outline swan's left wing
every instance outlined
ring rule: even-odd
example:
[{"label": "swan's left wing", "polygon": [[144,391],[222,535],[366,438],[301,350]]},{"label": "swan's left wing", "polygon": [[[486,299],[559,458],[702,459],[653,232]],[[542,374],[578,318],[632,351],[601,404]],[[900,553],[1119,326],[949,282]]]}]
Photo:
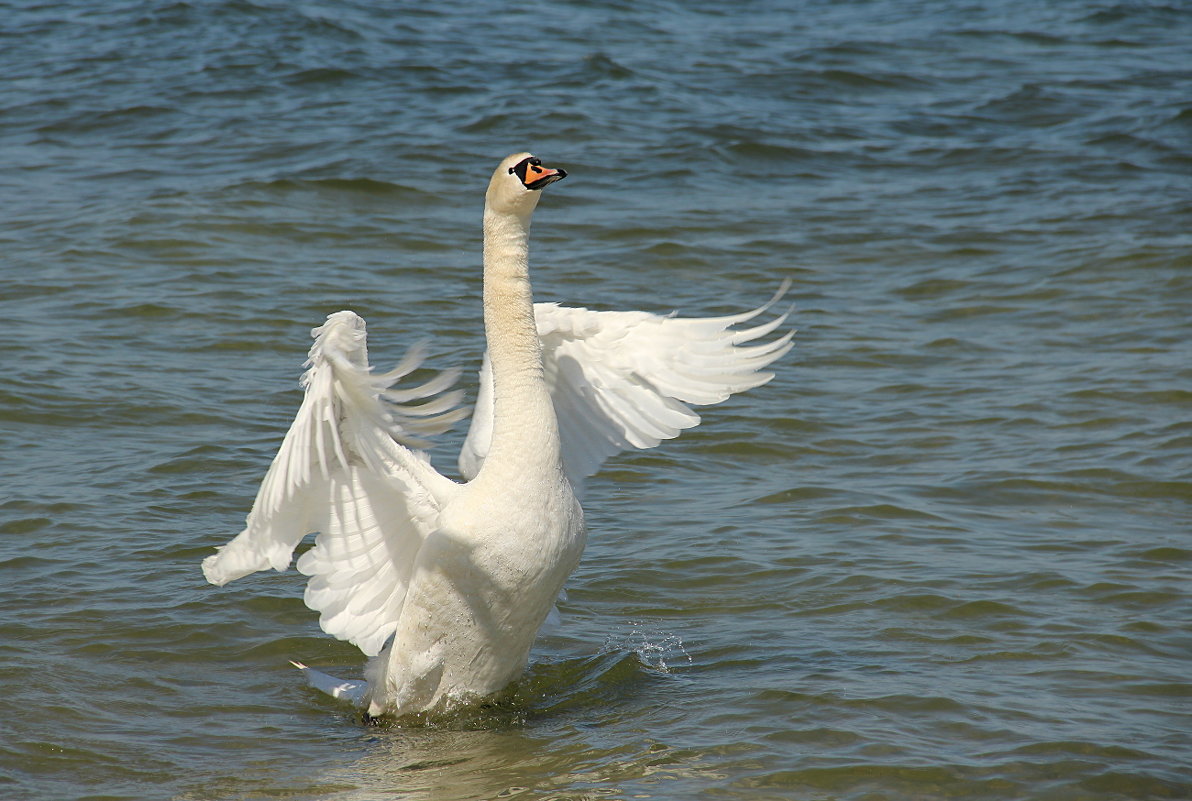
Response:
[{"label": "swan's left wing", "polygon": [[[762,385],[774,377],[763,370],[792,347],[793,330],[768,341],[764,339],[784,324],[788,314],[781,314],[761,325],[737,328],[767,312],[788,290],[787,281],[766,305],[740,314],[709,318],[685,318],[640,312],[593,311],[547,303],[535,304],[535,315],[543,350],[544,367],[559,424],[565,470],[577,493],[581,493],[585,478],[597,472],[606,459],[622,450],[651,448],[701,421],[689,405],[716,404],[741,391]],[[486,356],[473,421],[460,456],[460,471],[467,479],[478,473],[491,441],[492,407],[492,380]]]},{"label": "swan's left wing", "polygon": [[420,365],[420,351],[416,348],[389,373],[374,374],[368,364],[364,321],[350,311],[330,315],[324,325],[311,331],[315,339],[303,380],[304,401],[262,483],[243,532],[202,563],[208,581],[220,585],[263,569],[285,570],[297,545],[307,533],[320,532],[315,546],[299,560],[299,570],[311,577],[306,594],[307,605],[321,613],[320,623],[326,632],[352,642],[369,655],[377,653],[395,626],[417,550],[436,522],[439,509],[458,486],[433,470],[423,454],[410,449],[422,444],[421,436],[438,433],[463,416],[457,392],[444,392],[455,381],[454,373],[442,373],[414,389],[398,389],[394,384]]}]

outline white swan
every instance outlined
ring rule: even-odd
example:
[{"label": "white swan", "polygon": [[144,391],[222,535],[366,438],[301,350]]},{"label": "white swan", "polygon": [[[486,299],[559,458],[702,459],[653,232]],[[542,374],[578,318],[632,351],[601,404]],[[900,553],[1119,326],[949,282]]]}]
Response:
[{"label": "white swan", "polygon": [[462,417],[456,392],[444,392],[456,378],[446,373],[414,389],[393,388],[421,362],[416,350],[390,373],[375,375],[368,364],[364,321],[349,310],[338,312],[313,331],[304,401],[265,477],[243,531],[202,563],[205,577],[217,586],[265,568],[286,569],[301,538],[317,531],[316,545],[299,559],[298,569],[310,577],[304,599],[326,632],[355,644],[370,658],[365,682],[344,682],[298,664],[314,687],[363,705],[371,715],[402,714],[440,708],[498,692],[523,672],[534,639],[583,551],[586,534],[578,497],[583,480],[620,449],[651,447],[700,421],[686,404],[710,404],[771,379],[760,370],[789,350],[793,331],[761,345],[743,345],[780,327],[786,316],[739,332],[729,328],[758,316],[774,302],[745,314],[689,320],[637,312],[597,312],[532,302],[528,270],[528,232],[541,189],[567,175],[524,152],[504,159],[491,178],[484,213],[484,322],[488,345],[473,423],[459,460],[466,484],[437,474],[421,451],[421,436],[440,432]]}]

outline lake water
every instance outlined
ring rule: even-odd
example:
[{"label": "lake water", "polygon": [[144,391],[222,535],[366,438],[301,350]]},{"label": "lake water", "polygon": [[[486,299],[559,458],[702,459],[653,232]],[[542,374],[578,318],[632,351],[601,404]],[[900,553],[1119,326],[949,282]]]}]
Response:
[{"label": "lake water", "polygon": [[[1178,2],[670,2],[377,3],[214,0],[86,3],[15,1],[0,11],[0,623],[0,797],[7,799],[838,799],[1162,799],[1192,796],[1192,6]],[[538,643],[527,675],[496,704],[426,726],[377,726],[306,688],[288,658],[356,677],[360,652],[321,633],[296,573],[260,574],[220,589],[205,584],[198,562],[236,532],[301,397],[296,385],[312,328],[330,312],[352,307],[369,321],[371,357],[383,367],[429,336],[434,367],[476,367],[480,350],[479,216],[486,179],[501,156],[525,148],[572,174],[547,194],[534,221],[536,297],[598,308],[721,314],[758,304],[789,277],[799,342],[768,385],[705,411],[703,425],[659,449],[618,457],[589,487],[590,546],[570,585],[563,629]],[[462,427],[432,452],[437,465],[451,471]]]}]

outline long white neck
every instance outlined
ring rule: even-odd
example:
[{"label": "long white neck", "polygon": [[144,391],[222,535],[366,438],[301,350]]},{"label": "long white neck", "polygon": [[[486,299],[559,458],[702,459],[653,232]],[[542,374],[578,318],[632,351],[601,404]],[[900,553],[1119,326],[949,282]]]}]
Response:
[{"label": "long white neck", "polygon": [[492,439],[482,472],[519,475],[529,471],[559,470],[560,448],[557,421],[544,377],[541,348],[534,317],[528,262],[529,215],[498,213],[486,207],[484,218],[484,321],[494,385]]}]

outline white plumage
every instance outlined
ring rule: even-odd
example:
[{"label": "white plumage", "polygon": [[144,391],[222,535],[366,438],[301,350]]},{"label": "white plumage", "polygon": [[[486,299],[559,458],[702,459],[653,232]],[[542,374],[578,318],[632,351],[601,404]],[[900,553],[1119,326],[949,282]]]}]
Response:
[{"label": "white plumage", "polygon": [[566,175],[523,153],[506,158],[492,175],[485,206],[484,315],[488,344],[473,421],[459,459],[464,484],[438,474],[417,448],[464,416],[450,371],[412,389],[398,386],[422,361],[417,348],[390,372],[374,375],[368,362],[364,321],[351,311],[336,312],[312,332],[304,400],[257,494],[243,532],[202,563],[207,580],[218,586],[267,567],[284,571],[303,536],[317,531],[316,545],[299,559],[298,570],[310,577],[304,598],[326,632],[358,646],[370,659],[366,682],[344,682],[301,666],[315,687],[365,706],[371,714],[420,712],[486,696],[503,688],[523,671],[533,641],[580,556],[586,535],[578,499],[584,480],[621,449],[653,447],[700,421],[688,404],[707,405],[771,379],[763,369],[790,349],[793,332],[754,345],[783,324],[786,314],[743,331],[732,328],[764,314],[788,287],[759,309],[727,317],[690,319],[639,312],[598,312],[532,301],[528,276],[528,225],[542,188]]},{"label": "white plumage", "polygon": [[[700,423],[700,417],[688,406],[720,403],[735,393],[767,383],[774,376],[761,370],[790,350],[793,331],[759,345],[745,346],[771,333],[785,322],[787,315],[778,315],[763,325],[738,331],[731,328],[766,313],[787,291],[790,281],[785,281],[770,302],[754,310],[735,315],[710,318],[687,318],[636,311],[593,311],[550,303],[534,303],[535,323],[542,343],[544,372],[559,424],[564,468],[578,496],[582,497],[584,483],[608,458],[624,450],[651,448]],[[486,357],[480,373],[480,387],[473,420],[459,458],[459,470],[466,480],[476,475],[487,451],[492,413],[492,377]]]}]

